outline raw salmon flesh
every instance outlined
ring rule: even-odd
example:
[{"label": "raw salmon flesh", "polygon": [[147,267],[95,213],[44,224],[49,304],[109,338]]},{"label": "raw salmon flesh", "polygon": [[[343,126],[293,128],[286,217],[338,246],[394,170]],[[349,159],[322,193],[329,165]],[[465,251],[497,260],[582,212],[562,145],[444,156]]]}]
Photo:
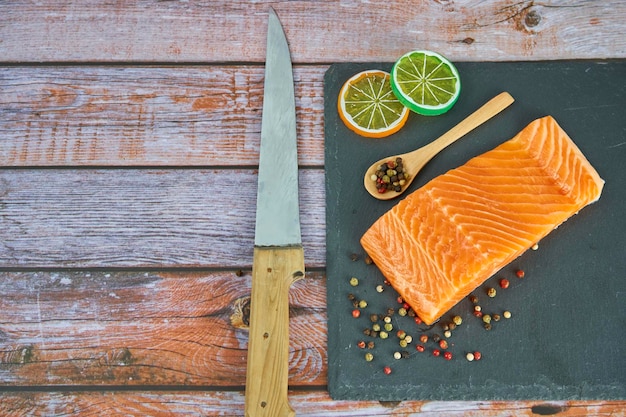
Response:
[{"label": "raw salmon flesh", "polygon": [[513,138],[497,147],[438,177],[412,193],[377,220],[361,238],[361,245],[393,287],[427,325],[434,323],[451,308],[486,280],[536,243],[583,207],[599,199],[604,182],[579,149],[550,115],[533,121]]}]

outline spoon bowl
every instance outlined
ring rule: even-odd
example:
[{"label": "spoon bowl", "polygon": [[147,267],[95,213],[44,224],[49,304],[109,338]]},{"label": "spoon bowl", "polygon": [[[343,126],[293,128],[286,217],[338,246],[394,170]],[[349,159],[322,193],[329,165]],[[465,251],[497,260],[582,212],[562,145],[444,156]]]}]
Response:
[{"label": "spoon bowl", "polygon": [[[496,115],[513,103],[514,99],[509,93],[503,92],[493,98],[437,139],[430,143],[416,150],[406,153],[395,155],[385,157],[373,163],[366,171],[364,177],[364,185],[367,191],[374,197],[380,200],[389,200],[397,197],[404,193],[422,168],[436,155],[442,150],[462,137],[478,126],[482,124]],[[406,180],[400,191],[387,190],[384,192],[378,192],[377,183],[373,178],[381,165],[389,161],[395,161],[398,157],[402,158],[404,170],[409,176]]]}]

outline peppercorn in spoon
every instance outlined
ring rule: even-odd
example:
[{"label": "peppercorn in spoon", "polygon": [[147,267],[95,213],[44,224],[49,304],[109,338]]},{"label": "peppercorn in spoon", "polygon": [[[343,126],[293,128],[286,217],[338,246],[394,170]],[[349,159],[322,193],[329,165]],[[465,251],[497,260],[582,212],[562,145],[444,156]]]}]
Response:
[{"label": "peppercorn in spoon", "polygon": [[[432,142],[416,150],[406,153],[383,158],[372,164],[367,170],[364,177],[364,185],[367,191],[374,197],[381,200],[389,200],[399,196],[406,190],[418,173],[436,154],[480,125],[492,118],[513,103],[514,99],[509,93],[503,92],[492,99],[440,137]],[[383,188],[383,184],[391,184],[390,188]],[[400,164],[400,170],[396,169]]]}]

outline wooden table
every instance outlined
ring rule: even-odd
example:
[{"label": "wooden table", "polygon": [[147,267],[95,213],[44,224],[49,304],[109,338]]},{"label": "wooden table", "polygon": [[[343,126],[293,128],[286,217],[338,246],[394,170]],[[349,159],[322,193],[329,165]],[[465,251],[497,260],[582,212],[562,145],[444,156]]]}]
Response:
[{"label": "wooden table", "polygon": [[391,62],[405,52],[419,47],[439,51],[454,61],[480,61],[626,58],[626,4],[622,1],[453,1],[374,1],[264,2],[229,1],[43,2],[17,1],[0,3],[0,279],[0,415],[110,415],[241,415],[243,411],[247,340],[246,309],[250,288],[267,17],[268,6],[276,8],[290,42],[295,74],[301,178],[302,228],[308,274],[291,291],[290,401],[299,415],[497,416],[558,414],[562,416],[625,415],[626,401],[408,402],[394,403],[333,401],[327,393],[323,76],[331,62]]}]

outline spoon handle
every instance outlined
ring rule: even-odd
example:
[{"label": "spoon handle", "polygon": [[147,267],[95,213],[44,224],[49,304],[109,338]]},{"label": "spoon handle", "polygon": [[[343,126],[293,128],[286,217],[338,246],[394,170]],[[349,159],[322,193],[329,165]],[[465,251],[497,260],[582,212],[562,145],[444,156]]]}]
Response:
[{"label": "spoon handle", "polygon": [[431,158],[443,149],[488,120],[499,113],[515,101],[508,92],[503,92],[490,100],[478,109],[433,142],[423,147],[422,151],[427,152]]}]

